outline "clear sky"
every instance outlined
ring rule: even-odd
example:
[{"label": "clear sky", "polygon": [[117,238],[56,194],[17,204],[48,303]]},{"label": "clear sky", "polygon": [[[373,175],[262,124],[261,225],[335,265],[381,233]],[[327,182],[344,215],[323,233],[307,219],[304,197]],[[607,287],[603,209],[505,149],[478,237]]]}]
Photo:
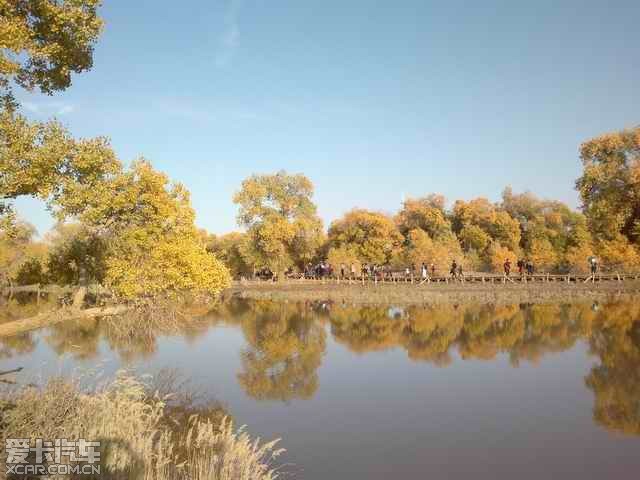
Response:
[{"label": "clear sky", "polygon": [[[318,209],[327,224],[354,206],[392,212],[399,208],[403,197],[439,192],[451,200],[484,196],[497,201],[505,185],[579,206],[573,183],[580,172],[579,143],[596,135],[640,124],[640,0],[437,1],[291,0],[135,0],[105,0],[101,12],[107,26],[96,48],[93,70],[76,77],[69,91],[52,97],[20,95],[26,113],[36,118],[58,117],[76,136],[108,136],[121,159],[127,162],[141,155],[191,190],[198,225],[218,234],[235,229],[236,210],[231,198],[245,176],[282,170],[305,173],[315,184]],[[42,231],[52,225],[49,217],[35,201],[20,200],[19,212]]]}]

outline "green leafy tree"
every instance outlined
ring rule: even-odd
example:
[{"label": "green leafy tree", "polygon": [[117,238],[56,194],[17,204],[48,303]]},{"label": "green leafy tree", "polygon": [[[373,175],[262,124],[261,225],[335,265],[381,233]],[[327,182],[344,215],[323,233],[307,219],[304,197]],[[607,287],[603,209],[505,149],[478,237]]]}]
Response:
[{"label": "green leafy tree", "polygon": [[247,234],[239,232],[230,232],[230,233],[218,236],[214,235],[207,235],[206,244],[207,251],[214,254],[229,270],[232,276],[236,278],[243,276],[249,276],[252,272],[252,266],[247,263],[242,255],[241,250]]},{"label": "green leafy tree", "polygon": [[82,275],[89,283],[104,283],[106,268],[106,260],[108,253],[108,245],[104,238],[90,231],[87,227],[77,223],[73,224],[58,223],[52,231],[48,233],[46,239],[50,246],[47,264],[48,277],[54,283],[61,285],[78,285]]}]

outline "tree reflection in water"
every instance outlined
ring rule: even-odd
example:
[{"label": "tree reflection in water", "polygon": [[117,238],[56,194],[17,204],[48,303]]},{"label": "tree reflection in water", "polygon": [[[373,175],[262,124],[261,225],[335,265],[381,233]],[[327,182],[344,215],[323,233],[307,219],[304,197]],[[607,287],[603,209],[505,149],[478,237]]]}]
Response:
[{"label": "tree reflection in water", "polygon": [[[77,359],[88,360],[97,356],[102,341],[126,362],[154,356],[159,336],[180,336],[193,342],[218,322],[235,326],[242,330],[247,345],[241,353],[241,369],[237,374],[238,382],[249,396],[258,400],[286,401],[312,398],[319,386],[318,371],[326,349],[328,330],[334,340],[359,355],[395,348],[403,349],[412,361],[426,362],[443,367],[451,364],[454,352],[463,360],[472,359],[490,361],[500,354],[507,354],[514,368],[524,362],[536,363],[549,353],[566,351],[582,341],[589,345],[590,353],[597,358],[597,363],[585,379],[586,386],[595,394],[594,419],[599,424],[613,431],[640,436],[640,305],[636,303],[613,302],[601,305],[585,303],[539,305],[481,305],[461,306],[447,305],[398,308],[309,303],[305,304],[238,300],[221,304],[211,311],[171,312],[135,315],[118,318],[61,323],[46,329],[42,338],[58,354],[70,354]],[[36,347],[33,333],[0,339],[0,359],[31,353]]]},{"label": "tree reflection in water", "polygon": [[238,381],[251,397],[261,400],[278,400],[307,399],[312,397],[318,388],[318,371],[326,346],[326,333],[324,328],[316,322],[315,316],[311,310],[302,305],[267,302],[256,302],[236,313],[230,320],[241,327],[249,347],[242,354],[242,370],[238,375]]}]

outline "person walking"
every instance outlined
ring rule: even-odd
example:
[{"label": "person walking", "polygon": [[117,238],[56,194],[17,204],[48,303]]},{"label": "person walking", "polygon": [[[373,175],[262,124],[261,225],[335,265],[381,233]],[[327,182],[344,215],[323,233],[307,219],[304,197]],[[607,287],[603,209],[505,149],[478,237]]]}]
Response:
[{"label": "person walking", "polygon": [[458,267],[456,260],[454,259],[451,265],[450,272],[451,277],[455,279],[457,275]]},{"label": "person walking", "polygon": [[354,264],[352,262],[350,266],[350,271],[351,279],[354,279],[356,275],[356,269]]},{"label": "person walking", "polygon": [[511,264],[510,259],[507,258],[504,263],[503,265],[504,271],[505,276],[508,277],[510,276]]},{"label": "person walking", "polygon": [[591,274],[594,275],[597,273],[598,269],[598,261],[596,257],[595,256],[591,256],[589,260],[589,263]]},{"label": "person walking", "polygon": [[427,280],[427,267],[425,263],[423,261],[421,269],[421,277],[423,282]]},{"label": "person walking", "polygon": [[532,276],[534,272],[534,266],[532,261],[528,259],[527,259],[526,263],[526,267],[527,275]]}]

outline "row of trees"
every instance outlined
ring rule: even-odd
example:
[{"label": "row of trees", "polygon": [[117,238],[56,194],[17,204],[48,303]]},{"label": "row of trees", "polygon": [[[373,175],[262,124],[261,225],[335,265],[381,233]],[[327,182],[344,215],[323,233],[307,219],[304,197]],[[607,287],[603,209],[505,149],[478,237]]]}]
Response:
[{"label": "row of trees", "polygon": [[[573,211],[561,202],[542,200],[529,193],[515,194],[508,188],[497,204],[482,198],[448,204],[442,196],[433,194],[406,201],[395,216],[356,208],[324,229],[312,199],[314,187],[308,177],[281,172],[271,175],[255,175],[245,180],[233,200],[239,207],[238,224],[244,231],[217,237],[196,229],[188,191],[141,158],[125,168],[105,138],[76,139],[56,121],[34,122],[21,115],[12,90],[17,86],[51,95],[70,86],[71,74],[91,69],[93,47],[103,25],[97,14],[98,0],[35,1],[0,0],[0,134],[0,278],[6,282],[31,282],[37,279],[70,284],[84,277],[109,285],[116,294],[126,298],[183,290],[217,293],[229,283],[229,269],[236,277],[265,267],[280,274],[290,267],[301,270],[310,263],[327,260],[335,266],[345,264],[359,269],[363,263],[401,267],[433,262],[441,273],[456,259],[467,270],[499,269],[504,261],[527,257],[541,270],[586,270],[588,257],[596,255],[610,268],[633,269],[640,267],[640,128],[598,137],[582,145],[581,154],[585,172],[576,183],[583,201],[583,212]],[[43,200],[61,224],[45,242],[32,242],[33,229],[17,219],[11,208],[11,200],[25,195]]]},{"label": "row of trees", "polygon": [[588,271],[588,258],[598,256],[605,267],[618,270],[640,269],[640,127],[632,130],[601,136],[583,144],[580,150],[585,172],[576,183],[584,205],[582,212],[573,210],[561,202],[541,199],[530,193],[515,194],[509,187],[504,190],[501,201],[495,203],[483,198],[455,201],[449,208],[444,197],[437,194],[406,200],[395,215],[361,209],[353,209],[331,224],[326,233],[312,200],[313,186],[305,176],[280,172],[273,175],[255,175],[244,181],[234,200],[239,207],[238,224],[246,230],[219,236],[203,234],[211,251],[224,261],[234,276],[249,275],[257,269],[268,268],[274,272],[282,272],[289,268],[303,270],[308,263],[327,260],[331,265],[353,265],[359,271],[362,264],[390,265],[397,268],[434,263],[439,272],[446,272],[454,259],[468,270],[500,270],[506,258],[515,264],[518,258],[528,258],[540,271]]}]

